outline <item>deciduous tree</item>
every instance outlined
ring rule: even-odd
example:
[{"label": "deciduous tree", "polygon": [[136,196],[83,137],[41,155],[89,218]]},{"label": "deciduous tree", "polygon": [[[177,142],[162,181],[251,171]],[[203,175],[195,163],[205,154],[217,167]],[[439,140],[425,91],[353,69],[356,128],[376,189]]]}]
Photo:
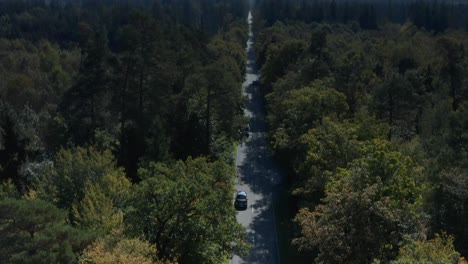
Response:
[{"label": "deciduous tree", "polygon": [[[162,164],[151,164],[148,168],[140,170],[141,176],[144,180],[136,186],[129,204],[130,208],[126,216],[126,222],[130,229],[130,233],[136,236],[143,234],[144,238],[157,246],[159,257],[165,259],[176,259],[183,262],[219,263],[233,251],[242,254],[246,248],[243,239],[243,229],[235,220],[235,211],[231,203],[232,199],[232,171],[220,162],[210,163],[204,158],[193,159],[189,158],[185,162],[179,161],[169,166]],[[233,241],[237,246],[232,248]]]}]

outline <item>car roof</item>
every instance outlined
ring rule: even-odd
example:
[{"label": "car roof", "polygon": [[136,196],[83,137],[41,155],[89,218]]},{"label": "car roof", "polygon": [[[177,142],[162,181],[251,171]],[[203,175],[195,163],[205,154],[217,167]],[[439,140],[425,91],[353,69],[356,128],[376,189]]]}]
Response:
[{"label": "car roof", "polygon": [[240,191],[236,193],[238,194],[236,195],[240,195],[247,196],[246,192],[242,191]]}]

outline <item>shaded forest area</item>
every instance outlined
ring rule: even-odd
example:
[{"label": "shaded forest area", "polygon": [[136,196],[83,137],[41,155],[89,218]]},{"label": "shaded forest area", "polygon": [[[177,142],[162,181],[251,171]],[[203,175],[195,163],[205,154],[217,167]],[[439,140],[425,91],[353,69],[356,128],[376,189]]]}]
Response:
[{"label": "shaded forest area", "polygon": [[288,257],[292,262],[345,263],[459,263],[460,255],[468,256],[468,194],[468,34],[465,30],[467,5],[460,2],[438,1],[287,1],[257,0],[256,15],[256,51],[262,74],[261,84],[266,95],[267,118],[270,144],[277,158],[288,170],[288,188],[292,201],[285,206],[290,208],[290,219],[284,219],[291,246]]},{"label": "shaded forest area", "polygon": [[64,1],[29,1],[4,0],[0,4],[0,263],[221,263],[233,252],[240,255],[248,248],[243,239],[243,229],[235,220],[235,211],[231,203],[235,176],[233,158],[234,142],[238,141],[238,129],[244,126],[242,87],[248,29],[246,22],[247,6],[243,2],[227,0],[123,1],[102,0]]},{"label": "shaded forest area", "polygon": [[449,27],[454,28],[468,29],[468,18],[465,16],[468,11],[468,7],[464,1],[455,0],[451,1],[435,0],[280,0],[276,1],[257,1],[257,10],[262,10],[263,18],[270,25],[279,20],[283,21],[290,20],[299,20],[307,23],[316,22],[339,23],[346,23],[350,21],[357,21],[362,29],[376,29],[378,23],[390,21],[396,23],[403,23],[410,19],[417,27],[423,27],[427,30],[440,32]]}]

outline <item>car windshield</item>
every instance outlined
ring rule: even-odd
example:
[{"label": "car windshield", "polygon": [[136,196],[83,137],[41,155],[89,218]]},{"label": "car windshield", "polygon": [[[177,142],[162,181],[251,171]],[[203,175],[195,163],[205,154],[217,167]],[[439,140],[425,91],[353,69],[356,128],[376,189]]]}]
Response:
[{"label": "car windshield", "polygon": [[237,197],[238,200],[246,200],[246,195],[244,194],[238,194]]}]

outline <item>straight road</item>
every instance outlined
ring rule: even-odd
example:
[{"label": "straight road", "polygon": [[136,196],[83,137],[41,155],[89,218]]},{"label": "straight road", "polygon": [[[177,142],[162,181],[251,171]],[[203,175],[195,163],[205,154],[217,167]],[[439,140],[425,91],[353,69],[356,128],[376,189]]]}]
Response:
[{"label": "straight road", "polygon": [[263,99],[262,95],[256,82],[259,78],[259,74],[255,58],[255,54],[253,49],[254,41],[254,36],[251,29],[252,21],[252,16],[249,12],[249,38],[247,44],[247,66],[245,80],[243,87],[244,93],[249,99],[246,105],[245,113],[249,118],[250,132],[250,137],[243,143],[238,146],[236,163],[237,167],[236,191],[245,191],[248,196],[248,206],[247,210],[238,212],[237,217],[237,221],[247,228],[247,238],[253,247],[249,254],[245,257],[233,256],[230,262],[234,264],[241,263],[251,263],[274,264],[280,263],[277,236],[273,203],[273,197],[275,197],[275,192],[281,184],[280,172],[267,148],[265,140],[265,119]]}]

